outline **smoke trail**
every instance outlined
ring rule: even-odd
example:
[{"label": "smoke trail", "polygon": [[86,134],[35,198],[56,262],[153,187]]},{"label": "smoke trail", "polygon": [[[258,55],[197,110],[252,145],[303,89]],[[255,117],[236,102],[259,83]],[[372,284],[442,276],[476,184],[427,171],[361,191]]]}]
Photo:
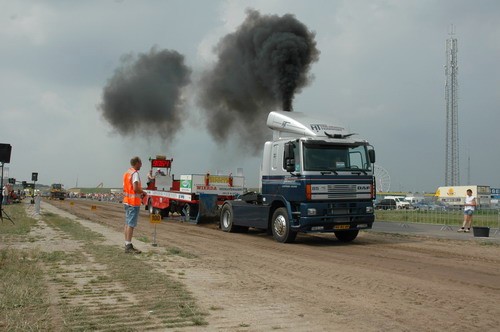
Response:
[{"label": "smoke trail", "polygon": [[262,15],[257,11],[248,9],[246,19],[236,31],[223,37],[216,48],[218,60],[213,69],[204,73],[200,81],[201,90],[199,100],[199,104],[207,113],[209,131],[218,142],[225,142],[231,132],[238,132],[241,136],[242,141],[249,143],[257,150],[267,130],[264,125],[266,116],[270,111],[280,109],[291,112],[294,95],[310,82],[308,74],[311,64],[319,59],[319,52],[316,47],[315,34],[293,16],[289,14],[282,16],[272,15]]},{"label": "smoke trail", "polygon": [[137,58],[132,55],[122,57],[122,64],[108,81],[103,91],[102,102],[100,108],[104,117],[121,135],[140,134],[147,137],[153,137],[158,134],[164,139],[172,139],[182,126],[182,120],[185,116],[183,106],[183,101],[181,97],[182,88],[190,83],[191,70],[184,64],[184,56],[175,51],[165,50],[158,51],[153,47],[148,54],[140,54]]}]

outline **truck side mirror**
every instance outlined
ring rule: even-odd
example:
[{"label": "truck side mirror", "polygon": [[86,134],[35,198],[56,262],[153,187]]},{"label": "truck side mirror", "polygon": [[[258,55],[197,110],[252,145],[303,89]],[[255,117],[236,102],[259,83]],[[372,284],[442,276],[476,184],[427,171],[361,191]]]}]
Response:
[{"label": "truck side mirror", "polygon": [[293,142],[289,142],[284,144],[284,167],[287,172],[294,172],[295,170],[295,163],[294,148],[294,144]]},{"label": "truck side mirror", "polygon": [[368,149],[369,158],[371,163],[374,164],[376,159],[375,156],[375,150],[371,149],[369,151]]}]

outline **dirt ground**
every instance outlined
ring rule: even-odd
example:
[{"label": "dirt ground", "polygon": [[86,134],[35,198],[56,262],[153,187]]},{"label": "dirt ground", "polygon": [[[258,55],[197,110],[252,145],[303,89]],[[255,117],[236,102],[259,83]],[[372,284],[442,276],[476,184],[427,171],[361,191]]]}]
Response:
[{"label": "dirt ground", "polygon": [[[182,281],[193,294],[202,308],[208,312],[208,326],[187,328],[182,330],[209,331],[267,331],[274,330],[299,331],[500,331],[500,249],[498,244],[485,241],[461,241],[363,231],[352,244],[342,244],[332,235],[299,235],[295,244],[280,244],[264,233],[250,230],[249,234],[233,234],[222,232],[214,225],[195,225],[175,219],[169,219],[157,225],[156,247],[136,240],[147,237],[151,241],[154,228],[143,210],[134,237],[134,245],[144,251],[146,260],[148,251],[158,252],[168,247],[175,247],[198,256],[194,259],[169,261],[168,270],[181,271]],[[118,246],[123,246],[123,228],[124,210],[121,204],[82,200],[43,202],[42,210],[64,214],[60,209],[70,212],[78,221],[100,233]]]}]

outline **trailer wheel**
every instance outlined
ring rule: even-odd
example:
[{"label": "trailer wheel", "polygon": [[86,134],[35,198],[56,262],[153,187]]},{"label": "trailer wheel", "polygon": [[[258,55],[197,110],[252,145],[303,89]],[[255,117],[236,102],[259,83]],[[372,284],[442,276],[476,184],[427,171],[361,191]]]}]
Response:
[{"label": "trailer wheel", "polygon": [[234,225],[233,222],[233,214],[232,207],[228,204],[224,204],[221,210],[220,221],[220,226],[222,231],[229,232],[233,232],[236,230]]},{"label": "trailer wheel", "polygon": [[359,230],[349,230],[347,231],[342,231],[334,232],[335,235],[339,241],[344,242],[350,242],[354,240],[357,236],[359,232]]},{"label": "trailer wheel", "polygon": [[185,216],[184,217],[184,220],[188,222],[192,219],[190,218],[196,218],[196,216],[198,213],[198,206],[195,204],[190,204],[188,203],[184,205],[181,215]]},{"label": "trailer wheel", "polygon": [[271,223],[272,233],[275,240],[282,243],[290,243],[294,241],[298,232],[291,230],[290,220],[286,208],[282,207],[277,209],[276,209],[273,215]]},{"label": "trailer wheel", "polygon": [[189,204],[186,204],[180,209],[181,213],[180,211],[181,216],[185,217],[186,215],[186,211],[188,216],[189,216]]},{"label": "trailer wheel", "polygon": [[159,214],[163,217],[162,218],[164,217],[162,210],[158,208],[155,207],[154,208],[151,200],[149,200],[148,205],[147,207],[150,214]]},{"label": "trailer wheel", "polygon": [[161,215],[163,220],[163,218],[168,218],[168,217],[170,213],[170,207],[168,207],[164,209],[160,209],[159,212]]}]

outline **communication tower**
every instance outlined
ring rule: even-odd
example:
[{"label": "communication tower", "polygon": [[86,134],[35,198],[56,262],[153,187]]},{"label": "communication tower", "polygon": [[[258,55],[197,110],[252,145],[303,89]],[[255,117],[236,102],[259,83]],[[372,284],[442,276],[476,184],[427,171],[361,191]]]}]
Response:
[{"label": "communication tower", "polygon": [[457,81],[458,67],[457,57],[458,47],[457,39],[455,36],[454,26],[452,25],[449,33],[450,37],[446,41],[446,57],[445,74],[446,78],[445,87],[446,111],[446,150],[445,173],[445,186],[455,186],[460,184],[459,159],[458,115],[458,79]]}]

